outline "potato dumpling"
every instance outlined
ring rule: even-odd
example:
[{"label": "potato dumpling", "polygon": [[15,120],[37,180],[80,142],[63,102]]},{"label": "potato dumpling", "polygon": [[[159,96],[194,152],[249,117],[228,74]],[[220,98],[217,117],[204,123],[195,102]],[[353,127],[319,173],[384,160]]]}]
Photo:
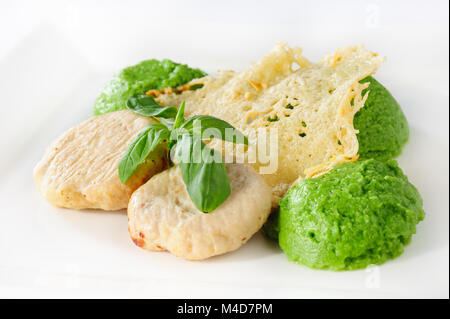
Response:
[{"label": "potato dumpling", "polygon": [[166,250],[177,256],[190,260],[199,260],[236,250],[251,238],[263,225],[270,213],[272,200],[271,189],[265,182],[261,176],[254,171],[252,167],[246,164],[225,164],[230,182],[231,193],[225,202],[211,213],[204,213],[198,210],[190,199],[183,181],[179,167],[175,166],[153,177],[132,195],[128,208],[129,232],[135,244],[144,249],[152,251],[161,251]]},{"label": "potato dumpling", "polygon": [[94,117],[76,126],[65,133],[54,142],[47,150],[44,156],[34,169],[34,180],[41,194],[47,201],[56,206],[77,209],[88,209],[119,210],[127,207],[131,194],[152,176],[167,167],[166,148],[162,145],[154,151],[145,162],[140,165],[125,185],[121,183],[118,173],[118,164],[125,151],[140,131],[147,125],[155,122],[155,120],[137,115],[130,111],[125,110]]}]

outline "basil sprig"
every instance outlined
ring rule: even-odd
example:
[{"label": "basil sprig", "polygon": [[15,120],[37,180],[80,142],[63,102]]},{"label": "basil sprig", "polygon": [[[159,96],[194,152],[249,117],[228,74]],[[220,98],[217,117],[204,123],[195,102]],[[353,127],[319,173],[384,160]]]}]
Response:
[{"label": "basil sprig", "polygon": [[119,176],[122,183],[126,182],[132,175],[140,163],[144,162],[151,152],[160,144],[165,144],[169,150],[168,154],[173,154],[176,162],[180,168],[183,180],[191,200],[200,211],[207,213],[216,209],[227,199],[231,192],[231,188],[221,153],[206,146],[201,140],[212,136],[203,136],[209,128],[215,130],[213,136],[226,141],[248,145],[248,141],[246,137],[231,125],[220,119],[210,116],[194,116],[185,120],[184,115],[185,103],[183,102],[179,108],[161,106],[153,98],[145,96],[134,96],[128,100],[127,107],[134,112],[142,115],[160,118],[161,123],[148,125],[142,130],[128,148],[119,163]]}]

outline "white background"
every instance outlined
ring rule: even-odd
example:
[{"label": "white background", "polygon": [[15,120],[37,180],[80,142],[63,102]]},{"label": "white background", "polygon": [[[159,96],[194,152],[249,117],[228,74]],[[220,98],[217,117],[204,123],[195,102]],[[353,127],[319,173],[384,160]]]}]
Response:
[{"label": "white background", "polygon": [[[449,144],[448,140],[449,92],[448,1],[204,1],[1,1],[0,6],[0,179],[0,297],[288,297],[349,297],[449,297],[449,292],[449,228]],[[135,247],[128,237],[125,212],[79,212],[54,208],[40,198],[32,182],[32,170],[50,141],[67,129],[90,116],[96,95],[111,75],[123,67],[148,58],[169,58],[214,72],[218,69],[241,69],[260,58],[279,40],[303,47],[305,56],[314,61],[338,47],[360,43],[388,58],[376,76],[394,95],[403,107],[410,124],[411,140],[398,162],[423,196],[426,218],[418,227],[417,234],[400,258],[373,269],[339,273],[313,270],[288,262],[282,252],[258,234],[238,251],[202,262],[188,262],[164,253],[150,253]]]}]

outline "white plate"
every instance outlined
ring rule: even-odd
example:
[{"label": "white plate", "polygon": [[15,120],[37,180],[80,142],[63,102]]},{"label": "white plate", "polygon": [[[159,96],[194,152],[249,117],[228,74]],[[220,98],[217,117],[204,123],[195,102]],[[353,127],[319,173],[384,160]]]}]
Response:
[{"label": "white plate", "polygon": [[[0,297],[269,297],[387,297],[448,297],[449,244],[448,71],[448,5],[447,1],[409,3],[406,12],[403,4],[382,1],[375,4],[363,4],[359,1],[347,2],[347,6],[333,2],[277,2],[276,7],[263,3],[230,3],[217,8],[207,3],[124,3],[109,2],[63,3],[59,1],[43,1],[39,5],[32,3],[0,5],[0,91],[1,95],[0,142],[2,153],[0,160],[0,197],[2,205],[0,216]],[[241,69],[267,52],[280,39],[304,47],[306,56],[313,60],[339,46],[361,43],[389,58],[376,77],[389,88],[403,107],[410,124],[411,140],[398,162],[423,196],[426,219],[418,225],[417,233],[402,256],[379,267],[351,272],[316,271],[289,262],[278,248],[258,234],[238,251],[201,262],[188,262],[166,253],[152,253],[139,249],[128,238],[126,212],[72,211],[53,207],[40,198],[32,181],[32,169],[49,143],[67,129],[90,116],[97,93],[113,73],[122,67],[150,57],[167,57],[212,71],[229,68]]]}]

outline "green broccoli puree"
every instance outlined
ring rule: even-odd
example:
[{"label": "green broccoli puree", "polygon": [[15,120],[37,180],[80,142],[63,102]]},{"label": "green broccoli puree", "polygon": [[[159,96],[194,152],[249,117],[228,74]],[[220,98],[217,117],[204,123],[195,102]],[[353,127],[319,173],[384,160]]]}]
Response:
[{"label": "green broccoli puree", "polygon": [[[369,88],[363,91],[364,95],[368,89],[370,92],[364,106],[355,116],[354,121],[354,125],[360,132],[357,136],[359,143],[359,149],[360,159],[365,159],[374,158],[380,160],[386,160],[394,158],[398,156],[409,139],[409,130],[406,118],[397,102],[385,87],[370,76],[359,82],[363,83],[370,82]],[[279,229],[278,216],[278,211],[274,211],[263,227],[263,233],[270,239],[278,241],[278,233]]]},{"label": "green broccoli puree", "polygon": [[107,83],[95,102],[94,113],[96,115],[104,114],[110,112],[121,110],[126,108],[125,104],[128,98],[134,94],[143,94],[147,91],[153,89],[163,89],[169,87],[176,87],[187,83],[196,78],[204,77],[206,73],[198,69],[191,68],[184,64],[179,64],[166,59],[160,61],[155,59],[143,61],[136,65],[127,67],[117,74]]},{"label": "green broccoli puree", "polygon": [[280,202],[279,229],[279,245],[290,260],[318,269],[347,270],[363,268],[371,264],[380,264],[401,254],[404,246],[408,244],[416,230],[416,224],[424,218],[421,197],[416,188],[411,184],[398,166],[395,160],[381,161],[371,159],[339,165],[330,172],[322,176],[301,181],[289,191]]},{"label": "green broccoli puree", "polygon": [[354,125],[360,132],[357,136],[359,143],[359,153],[361,158],[375,158],[381,160],[391,159],[397,157],[402,151],[409,138],[409,130],[406,118],[400,106],[388,90],[372,77],[369,76],[361,81],[361,83],[370,82],[369,88],[362,92],[365,94],[366,90],[370,91],[364,106],[355,116],[354,121]]}]

